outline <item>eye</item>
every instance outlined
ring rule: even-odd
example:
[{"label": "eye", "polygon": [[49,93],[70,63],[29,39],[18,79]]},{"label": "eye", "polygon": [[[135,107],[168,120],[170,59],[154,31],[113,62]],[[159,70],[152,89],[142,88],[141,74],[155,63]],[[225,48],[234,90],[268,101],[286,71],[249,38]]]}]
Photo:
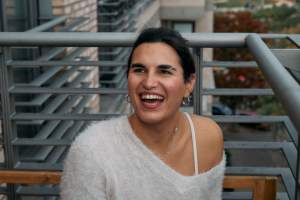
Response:
[{"label": "eye", "polygon": [[141,67],[135,67],[131,69],[133,70],[132,71],[135,73],[144,73],[145,71],[145,69]]},{"label": "eye", "polygon": [[163,74],[168,75],[172,75],[173,74],[172,71],[165,69],[160,69],[160,72]]},{"label": "eye", "polygon": [[137,74],[141,73],[145,73],[146,71],[146,69],[144,65],[139,63],[133,63],[130,68],[130,71],[133,73],[139,73]]}]

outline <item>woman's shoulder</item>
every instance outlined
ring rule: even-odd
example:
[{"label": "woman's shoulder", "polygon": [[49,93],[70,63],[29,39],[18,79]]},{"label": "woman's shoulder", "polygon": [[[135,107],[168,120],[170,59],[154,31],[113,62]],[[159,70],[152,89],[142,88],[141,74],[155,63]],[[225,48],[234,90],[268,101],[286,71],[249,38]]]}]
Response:
[{"label": "woman's shoulder", "polygon": [[198,142],[201,153],[200,151],[202,158],[204,154],[204,159],[208,161],[205,163],[210,163],[208,167],[208,168],[218,164],[223,159],[224,147],[223,135],[222,130],[218,124],[215,121],[208,117],[200,116],[196,115],[192,115],[192,119],[195,127],[196,132],[197,144]]},{"label": "woman's shoulder", "polygon": [[199,130],[203,130],[203,132],[199,134],[203,135],[207,135],[211,136],[209,138],[220,141],[223,141],[223,136],[222,131],[219,125],[212,119],[208,117],[201,116],[193,114],[192,117],[193,123],[194,121],[195,128]]},{"label": "woman's shoulder", "polygon": [[94,144],[94,145],[98,145],[99,140],[102,144],[107,140],[112,137],[118,128],[119,127],[121,127],[124,120],[125,116],[120,116],[122,117],[113,118],[105,120],[90,123],[82,132],[81,131],[75,139],[73,143],[73,145],[78,145],[83,146],[87,145],[90,146]]}]

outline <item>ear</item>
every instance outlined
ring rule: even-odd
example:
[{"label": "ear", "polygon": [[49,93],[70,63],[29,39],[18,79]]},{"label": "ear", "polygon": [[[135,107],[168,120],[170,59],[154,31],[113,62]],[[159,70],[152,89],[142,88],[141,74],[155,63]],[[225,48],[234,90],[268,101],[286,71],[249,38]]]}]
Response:
[{"label": "ear", "polygon": [[187,97],[191,94],[194,88],[194,86],[196,81],[196,77],[195,73],[194,73],[190,75],[189,79],[185,81],[185,92],[184,96]]}]

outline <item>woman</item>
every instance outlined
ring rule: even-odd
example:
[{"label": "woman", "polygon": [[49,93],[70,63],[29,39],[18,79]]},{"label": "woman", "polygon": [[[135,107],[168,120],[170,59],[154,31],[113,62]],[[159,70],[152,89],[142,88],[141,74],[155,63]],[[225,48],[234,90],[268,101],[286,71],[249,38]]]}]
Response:
[{"label": "woman", "polygon": [[193,60],[186,45],[186,41],[177,32],[161,28],[151,28],[143,31],[134,44],[128,63],[128,91],[129,99],[134,109],[134,113],[129,116],[124,116],[106,121],[99,122],[92,125],[79,135],[71,147],[66,159],[62,184],[62,199],[67,200],[115,200],[124,199],[137,200],[146,199],[157,200],[168,199],[172,200],[181,199],[214,200],[221,199],[221,195],[225,164],[222,133],[217,124],[210,119],[203,117],[180,112],[180,105],[187,100],[193,89],[195,82],[195,69]]}]

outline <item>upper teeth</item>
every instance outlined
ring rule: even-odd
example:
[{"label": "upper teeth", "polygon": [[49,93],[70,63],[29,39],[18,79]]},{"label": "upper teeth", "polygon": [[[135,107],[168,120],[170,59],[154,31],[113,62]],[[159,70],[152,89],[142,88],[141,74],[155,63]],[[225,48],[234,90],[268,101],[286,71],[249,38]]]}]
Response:
[{"label": "upper teeth", "polygon": [[147,95],[142,95],[142,99],[155,99],[162,100],[163,98],[163,97],[158,95],[146,94]]}]

